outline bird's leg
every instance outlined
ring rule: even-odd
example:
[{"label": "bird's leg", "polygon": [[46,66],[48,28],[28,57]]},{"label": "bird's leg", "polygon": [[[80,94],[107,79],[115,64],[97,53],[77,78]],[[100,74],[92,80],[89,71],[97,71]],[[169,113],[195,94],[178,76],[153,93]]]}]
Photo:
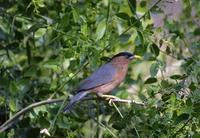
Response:
[{"label": "bird's leg", "polygon": [[112,100],[115,99],[121,99],[119,97],[111,95],[106,95],[98,93],[97,95],[102,98],[106,98],[104,99],[109,100],[109,105],[112,105]]},{"label": "bird's leg", "polygon": [[119,97],[111,95],[106,95],[98,93],[97,95],[102,98],[105,98],[109,100],[110,99],[121,99]]}]

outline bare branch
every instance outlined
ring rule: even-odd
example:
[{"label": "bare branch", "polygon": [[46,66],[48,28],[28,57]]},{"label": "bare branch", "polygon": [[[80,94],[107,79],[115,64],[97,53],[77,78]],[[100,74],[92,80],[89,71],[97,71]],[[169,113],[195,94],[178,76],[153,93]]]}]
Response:
[{"label": "bare branch", "polygon": [[10,127],[15,121],[16,120],[22,115],[26,113],[32,109],[34,108],[42,105],[56,103],[61,102],[64,100],[62,99],[52,99],[50,100],[46,100],[35,103],[32,104],[26,107],[20,111],[16,113],[13,117],[8,120],[3,124],[0,126],[0,133],[4,131]]},{"label": "bare branch", "polygon": [[[13,117],[6,121],[5,123],[0,126],[0,133],[3,132],[16,122],[16,119],[17,121],[20,117],[21,116],[26,113],[30,111],[32,109],[36,107],[37,107],[48,104],[59,103],[64,101],[64,99],[49,99],[47,100],[42,101],[35,103],[34,103],[26,107],[20,111],[16,113]],[[129,100],[117,98],[116,99],[112,99],[112,102],[128,103],[130,104],[131,103],[136,103],[134,104],[145,106],[145,104],[143,103],[137,102],[133,100]],[[82,99],[85,100],[95,100],[98,98],[85,97],[87,98]],[[100,99],[102,99],[101,97]]]}]

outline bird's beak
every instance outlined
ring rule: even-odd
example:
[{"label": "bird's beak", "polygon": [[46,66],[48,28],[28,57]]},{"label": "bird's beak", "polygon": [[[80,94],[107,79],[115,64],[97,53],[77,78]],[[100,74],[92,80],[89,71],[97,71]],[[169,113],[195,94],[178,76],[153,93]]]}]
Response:
[{"label": "bird's beak", "polygon": [[133,58],[138,59],[142,59],[142,57],[137,55],[134,55]]}]

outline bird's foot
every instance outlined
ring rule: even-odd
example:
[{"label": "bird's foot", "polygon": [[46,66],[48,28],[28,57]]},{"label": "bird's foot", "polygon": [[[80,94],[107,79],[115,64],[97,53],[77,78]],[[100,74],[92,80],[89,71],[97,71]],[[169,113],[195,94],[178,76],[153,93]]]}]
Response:
[{"label": "bird's foot", "polygon": [[108,95],[98,94],[99,97],[104,98],[109,101],[109,105],[111,106],[113,102],[114,99],[121,99],[119,97],[111,95]]}]

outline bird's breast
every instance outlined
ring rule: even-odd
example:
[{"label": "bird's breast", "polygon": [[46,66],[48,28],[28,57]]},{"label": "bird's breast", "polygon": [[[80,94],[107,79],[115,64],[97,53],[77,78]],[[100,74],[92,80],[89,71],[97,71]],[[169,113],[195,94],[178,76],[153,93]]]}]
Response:
[{"label": "bird's breast", "polygon": [[113,77],[112,81],[108,83],[104,84],[93,89],[94,92],[101,93],[103,94],[108,93],[110,92],[118,86],[124,79],[127,73],[128,66],[120,66],[122,67],[118,67],[116,73]]}]

